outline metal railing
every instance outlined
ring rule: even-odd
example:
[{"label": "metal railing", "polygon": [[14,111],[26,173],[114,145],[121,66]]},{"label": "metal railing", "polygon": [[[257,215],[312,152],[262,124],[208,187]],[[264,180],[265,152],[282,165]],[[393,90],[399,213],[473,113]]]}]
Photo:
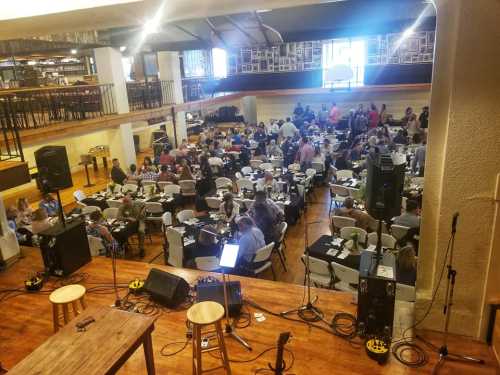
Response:
[{"label": "metal railing", "polygon": [[127,92],[130,111],[134,111],[147,109],[158,108],[167,105],[175,104],[173,85],[173,81],[149,81],[147,82],[127,82]]},{"label": "metal railing", "polygon": [[97,118],[116,113],[116,105],[111,84],[102,84],[100,85],[86,85],[57,88],[38,88],[0,91],[0,124],[3,130],[14,126],[17,130],[40,128],[56,123],[71,121],[76,121]]},{"label": "metal railing", "polygon": [[17,127],[15,123],[7,122],[2,122],[0,127],[1,132],[0,145],[0,161],[18,159],[16,160],[24,161],[24,156],[21,142],[19,134]]}]

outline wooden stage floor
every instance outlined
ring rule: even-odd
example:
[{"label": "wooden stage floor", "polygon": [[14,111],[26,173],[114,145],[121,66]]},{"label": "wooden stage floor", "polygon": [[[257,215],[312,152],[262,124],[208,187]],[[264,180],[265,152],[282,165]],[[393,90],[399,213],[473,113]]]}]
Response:
[{"label": "wooden stage floor", "polygon": [[[290,331],[294,337],[286,347],[293,352],[295,359],[293,366],[286,374],[429,374],[438,356],[429,352],[430,360],[426,367],[417,369],[405,368],[392,357],[386,365],[380,366],[366,356],[364,349],[324,331],[265,313],[266,321],[259,323],[253,318],[254,308],[246,306],[252,317],[250,326],[239,330],[240,335],[248,340],[253,347],[253,352],[249,352],[229,338],[226,340],[230,359],[239,360],[251,359],[264,350],[275,345],[279,332]],[[0,301],[2,312],[0,323],[0,362],[8,369],[20,361],[52,335],[52,314],[47,292],[43,293],[26,293]],[[186,341],[186,311],[163,311],[158,317],[153,334],[154,356],[157,374],[191,374],[191,344],[178,354],[170,357],[161,355],[161,350],[167,343]],[[244,298],[253,301],[277,313],[301,305],[303,298],[303,290],[301,286],[265,280],[233,277],[230,279],[241,279]],[[108,288],[105,293],[89,292],[86,297],[88,306],[112,305],[114,297],[109,287],[112,280],[111,261],[106,258],[96,257],[90,263],[79,270],[74,276],[85,275],[85,279],[81,282],[87,289],[106,284]],[[454,336],[450,340],[450,351],[463,352],[485,359],[487,365],[473,366],[448,362],[440,374],[495,374],[497,370],[493,356],[485,344]],[[0,290],[22,287],[22,281],[31,274],[43,268],[38,249],[23,249],[23,257],[9,269],[0,274]],[[199,276],[207,274],[202,272],[123,260],[118,260],[118,281],[125,284],[136,278],[145,278],[151,267],[157,267],[185,278],[191,285]],[[329,319],[338,311],[355,313],[350,294],[314,288],[312,293],[319,296],[319,306]],[[257,360],[249,363],[231,363],[233,374],[253,374],[257,369],[267,367],[268,362],[274,363],[275,351],[270,351]],[[146,374],[143,351],[137,350],[118,374]],[[438,345],[440,341],[438,334],[429,332],[420,333]],[[43,289],[47,291],[62,284],[52,277]],[[217,362],[206,354],[203,362],[209,365]],[[182,345],[168,347],[167,352],[173,352]],[[285,361],[290,364],[290,354],[285,354]],[[126,294],[122,288],[121,297]]]}]

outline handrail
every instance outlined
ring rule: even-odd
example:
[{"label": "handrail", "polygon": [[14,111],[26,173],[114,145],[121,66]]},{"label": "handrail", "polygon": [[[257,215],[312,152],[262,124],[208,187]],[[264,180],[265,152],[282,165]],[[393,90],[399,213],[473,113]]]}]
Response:
[{"label": "handrail", "polygon": [[0,96],[7,94],[18,93],[32,92],[49,91],[55,91],[63,89],[84,88],[91,88],[95,87],[106,86],[110,84],[84,84],[86,85],[63,86],[58,86],[36,87],[16,88],[4,89],[0,89]]}]

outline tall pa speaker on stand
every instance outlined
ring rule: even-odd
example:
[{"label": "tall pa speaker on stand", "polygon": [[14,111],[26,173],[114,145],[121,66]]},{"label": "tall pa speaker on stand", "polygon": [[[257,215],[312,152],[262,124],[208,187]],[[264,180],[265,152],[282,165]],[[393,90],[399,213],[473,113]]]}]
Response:
[{"label": "tall pa speaker on stand", "polygon": [[37,180],[39,188],[45,193],[52,192],[56,192],[59,204],[59,214],[61,222],[65,227],[65,220],[60,197],[59,190],[71,187],[73,186],[72,178],[68,159],[66,149],[64,146],[46,146],[35,151],[35,158],[38,171],[38,176]]}]

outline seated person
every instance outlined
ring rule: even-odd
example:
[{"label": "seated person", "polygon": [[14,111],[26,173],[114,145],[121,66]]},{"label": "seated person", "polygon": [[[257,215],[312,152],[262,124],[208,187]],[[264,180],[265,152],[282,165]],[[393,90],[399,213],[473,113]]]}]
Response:
[{"label": "seated person", "polygon": [[101,211],[93,211],[90,215],[90,224],[87,225],[86,230],[88,235],[96,237],[101,239],[105,249],[100,255],[112,256],[111,255],[113,251],[117,256],[123,257],[124,253],[116,240],[111,234],[107,228],[103,223],[104,220]]},{"label": "seated person", "polygon": [[347,170],[352,168],[352,164],[348,159],[349,150],[344,150],[340,156],[335,160],[335,164],[334,165],[337,170]]},{"label": "seated person", "polygon": [[39,204],[39,208],[44,209],[48,216],[53,217],[54,217],[58,216],[59,212],[59,204],[57,200],[49,193],[45,193],[42,199]]},{"label": "seated person", "polygon": [[50,220],[50,219],[45,209],[41,208],[39,208],[33,212],[33,215],[31,227],[31,231],[33,234],[37,234],[51,227],[53,224]]},{"label": "seated person", "polygon": [[123,170],[121,168],[118,159],[114,158],[112,161],[112,166],[111,173],[110,173],[112,181],[116,184],[122,185],[126,182],[127,178],[127,176]]},{"label": "seated person", "polygon": [[[260,160],[263,162],[267,162],[267,158],[260,144],[255,150],[252,160]],[[265,150],[265,145],[264,148]]]},{"label": "seated person", "polygon": [[411,228],[420,228],[420,217],[418,214],[418,203],[414,200],[408,200],[406,204],[406,212],[398,216],[393,219],[393,224],[399,225]]},{"label": "seated person", "polygon": [[32,234],[24,228],[19,228],[16,221],[18,217],[18,212],[16,207],[10,207],[6,209],[6,214],[8,225],[14,232],[18,241],[20,245],[31,246],[32,243],[31,238]]},{"label": "seated person", "polygon": [[171,182],[174,184],[176,184],[178,180],[176,175],[168,170],[168,168],[166,165],[162,165],[160,168],[160,173],[158,176],[158,181],[161,182]]},{"label": "seated person", "polygon": [[347,197],[344,201],[343,207],[338,208],[334,211],[334,215],[337,216],[348,217],[352,218],[356,220],[356,227],[366,230],[368,230],[372,219],[370,215],[366,213],[359,209],[354,208],[354,201],[352,197]]},{"label": "seated person", "polygon": [[414,286],[416,281],[417,264],[417,260],[413,246],[407,245],[399,250],[397,257],[396,263],[397,267],[396,274],[396,278],[397,282],[409,285]]},{"label": "seated person", "polygon": [[284,217],[285,217],[284,212],[273,200],[267,198],[266,192],[262,191],[257,191],[255,194],[255,200],[253,204],[249,207],[248,213],[251,217],[255,216],[255,205],[264,204],[268,207],[272,215],[274,223],[279,223],[283,221]]},{"label": "seated person", "polygon": [[140,177],[141,180],[152,181],[157,181],[158,179],[158,173],[157,173],[155,168],[151,166],[149,166],[145,168],[141,174]]},{"label": "seated person", "polygon": [[408,144],[408,140],[406,136],[405,135],[403,130],[399,130],[397,134],[394,138],[393,141],[395,144],[406,145]]},{"label": "seated person", "polygon": [[260,229],[255,226],[253,220],[247,216],[241,216],[236,219],[240,235],[239,240],[239,251],[237,263],[238,268],[243,269],[251,269],[258,268],[260,264],[253,263],[253,260],[257,251],[265,246],[265,242],[264,235]]},{"label": "seated person", "polygon": [[137,229],[138,233],[139,245],[140,256],[144,257],[145,254],[144,249],[145,227],[145,205],[141,202],[133,201],[131,195],[127,194],[123,199],[121,204],[118,210],[117,218],[128,222],[137,223]]},{"label": "seated person", "polygon": [[166,149],[164,149],[161,154],[160,156],[159,163],[162,165],[168,165],[172,166],[175,165],[175,157],[171,155],[170,151]]},{"label": "seated person", "polygon": [[221,214],[225,222],[229,223],[233,222],[239,213],[240,207],[238,203],[234,202],[232,193],[229,192],[224,194],[222,203],[219,207],[219,211]]},{"label": "seated person", "polygon": [[140,176],[137,171],[137,167],[135,164],[131,164],[129,168],[129,172],[126,179],[127,183],[129,181],[136,181],[140,180]]},{"label": "seated person", "polygon": [[267,153],[270,157],[281,158],[283,157],[283,154],[281,148],[276,144],[276,140],[272,138],[267,149]]},{"label": "seated person", "polygon": [[17,202],[17,207],[18,215],[16,221],[16,222],[18,226],[29,225],[31,224],[32,220],[33,211],[29,205],[27,198],[23,197],[24,198],[19,198]]},{"label": "seated person", "polygon": [[179,180],[194,180],[194,178],[192,174],[191,168],[190,168],[186,159],[182,159],[180,164],[181,172],[179,178]]},{"label": "seated person", "polygon": [[264,178],[258,180],[256,188],[258,190],[267,192],[270,190],[271,192],[275,192],[279,191],[277,182],[275,181],[272,173],[268,171],[267,170],[264,174]]}]

